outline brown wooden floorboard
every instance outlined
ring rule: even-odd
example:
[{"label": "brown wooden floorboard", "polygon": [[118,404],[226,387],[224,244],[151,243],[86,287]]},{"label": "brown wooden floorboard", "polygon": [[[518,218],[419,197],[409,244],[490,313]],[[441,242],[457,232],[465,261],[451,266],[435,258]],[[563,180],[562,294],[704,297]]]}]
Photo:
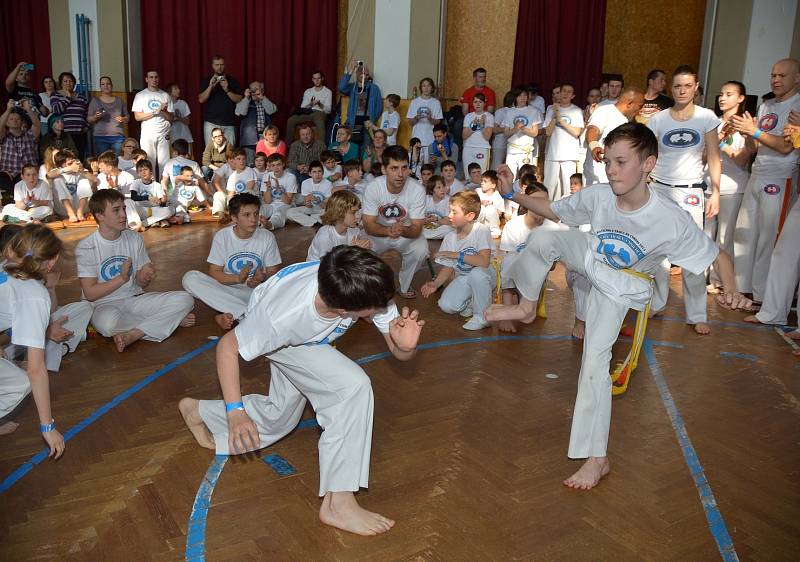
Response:
[{"label": "brown wooden floorboard", "polygon": [[[365,538],[342,533],[318,523],[317,429],[299,429],[257,456],[230,459],[218,480],[207,519],[206,558],[210,560],[714,560],[719,558],[698,494],[644,356],[626,395],[615,399],[610,445],[611,475],[588,494],[565,489],[560,482],[580,465],[565,457],[581,351],[579,341],[544,339],[461,344],[421,351],[410,363],[382,359],[365,365],[376,393],[370,488],[358,494],[361,504],[397,519],[397,526],[384,536]],[[176,405],[181,397],[219,398],[213,348],[174,369],[116,407],[69,442],[63,459],[38,465],[0,498],[0,560],[183,560],[191,505],[214,454],[197,446],[181,422]],[[800,453],[798,447],[800,369],[785,343],[769,330],[715,326],[712,336],[698,337],[681,322],[655,319],[647,330],[651,340],[679,343],[683,348],[655,347],[655,355],[702,464],[741,560],[797,560],[800,553]],[[154,371],[221,334],[208,307],[197,304],[198,326],[179,330],[165,343],[139,342],[121,355],[104,338],[90,339],[50,378],[54,413],[63,431]],[[176,290],[185,271],[205,268],[205,258],[217,224],[200,221],[192,225],[147,231],[145,238],[158,271],[152,290]],[[16,418],[22,425],[14,434],[0,438],[0,479],[41,450],[34,405],[28,400]],[[574,307],[560,268],[549,277],[548,319],[520,329],[522,335],[568,335]],[[462,319],[439,313],[434,300],[413,300],[427,320],[424,342],[498,334],[495,329],[476,334],[461,330]],[[65,241],[59,297],[64,303],[79,298],[73,252],[76,242],[92,231],[70,227],[57,233]],[[354,359],[386,350],[373,327],[359,322],[338,345]],[[292,225],[276,233],[285,264],[303,260],[313,231]],[[265,359],[243,364],[243,391],[266,393],[268,381]],[[272,453],[282,455],[298,472],[280,478],[258,457]],[[679,278],[674,278],[667,318],[683,316]],[[709,304],[711,320],[739,322],[742,316]],[[721,351],[752,354],[758,361],[720,355]],[[624,357],[629,343],[615,346],[615,359]],[[416,277],[417,287],[428,275],[423,270]]]}]

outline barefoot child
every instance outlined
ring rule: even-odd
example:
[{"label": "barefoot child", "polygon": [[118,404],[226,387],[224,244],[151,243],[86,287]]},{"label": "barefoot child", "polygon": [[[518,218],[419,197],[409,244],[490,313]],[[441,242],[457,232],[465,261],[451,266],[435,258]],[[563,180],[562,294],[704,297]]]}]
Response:
[{"label": "barefoot child", "polygon": [[304,226],[310,227],[318,223],[323,211],[323,205],[327,198],[331,195],[333,186],[330,182],[323,177],[323,166],[320,161],[316,160],[309,163],[309,172],[311,177],[303,181],[301,185],[301,195],[304,203],[300,206],[290,208],[287,212],[287,218]]},{"label": "barefoot child", "polygon": [[436,262],[443,266],[434,279],[425,283],[422,288],[422,296],[427,298],[447,282],[450,281],[438,302],[440,309],[449,314],[459,313],[462,317],[471,317],[462,327],[467,330],[480,330],[490,326],[483,316],[491,301],[493,282],[494,278],[489,269],[493,245],[489,228],[475,220],[481,209],[480,199],[474,191],[465,191],[456,194],[449,199],[450,211],[449,218],[454,230],[446,235],[435,257]]},{"label": "barefoot child", "polygon": [[53,187],[53,201],[56,214],[62,217],[67,217],[70,223],[80,222],[86,220],[88,201],[94,190],[94,181],[91,175],[83,171],[83,166],[75,154],[68,150],[62,149],[53,157],[56,167],[50,172],[56,174],[52,177]]},{"label": "barefoot child", "polygon": [[[197,400],[185,397],[179,404],[181,414],[200,445],[222,454],[239,454],[267,447],[288,434],[299,422],[307,400],[311,401],[323,431],[319,440],[320,494],[323,498],[319,514],[321,522],[337,528],[362,535],[374,535],[390,530],[395,521],[359,507],[354,495],[360,488],[368,486],[373,410],[373,396],[369,378],[360,367],[330,344],[344,333],[359,318],[369,318],[383,336],[389,349],[397,359],[407,360],[413,357],[424,322],[418,319],[418,313],[404,308],[400,314],[391,299],[394,292],[394,276],[390,267],[370,251],[352,246],[338,246],[324,256],[321,262],[306,262],[286,267],[254,291],[244,318],[237,327],[222,338],[217,348],[217,368],[224,400]],[[240,388],[239,355],[247,362],[266,354],[271,368],[270,395],[242,395]]]},{"label": "barefoot child", "polygon": [[191,311],[194,305],[192,296],[183,291],[156,293],[144,292],[155,276],[155,268],[150,261],[141,235],[128,230],[123,197],[117,190],[107,189],[96,192],[89,201],[89,207],[98,224],[98,229],[78,243],[75,250],[78,275],[84,299],[95,304],[91,323],[101,335],[113,338],[117,351],[122,352],[128,346],[140,339],[159,342],[170,336],[179,325],[185,327],[194,325],[195,318]]},{"label": "barefoot child", "polygon": [[[586,331],[568,454],[570,458],[588,458],[583,467],[563,483],[567,486],[580,489],[592,489],[609,471],[607,446],[611,412],[611,382],[609,372],[612,349],[628,309],[644,310],[652,295],[651,276],[665,258],[698,275],[713,263],[722,277],[727,293],[718,297],[719,304],[730,309],[749,308],[750,301],[737,292],[731,258],[697,227],[692,218],[659,190],[648,187],[645,180],[656,164],[658,143],[652,131],[640,123],[628,123],[618,127],[606,137],[604,160],[610,184],[597,184],[555,202],[518,195],[513,196],[521,205],[551,220],[575,226],[588,223],[592,225],[591,234],[574,229],[563,231],[534,230],[524,251],[510,269],[509,274],[522,298],[517,306],[494,305],[487,312],[487,319],[532,321],[536,314],[536,304],[542,284],[555,261],[562,261],[567,268],[587,277],[591,283],[586,310]],[[500,172],[502,193],[511,194],[512,171],[503,166]]]},{"label": "barefoot child", "polygon": [[[175,178],[175,182],[170,199],[169,206],[170,211],[173,216],[168,220],[174,224],[190,223],[190,208],[196,206],[208,208],[209,205],[201,185],[202,177],[196,175],[191,166],[185,166],[180,169],[180,174]],[[160,198],[165,198],[165,192],[161,191]]]},{"label": "barefoot child", "polygon": [[365,237],[359,227],[361,203],[359,198],[353,192],[342,190],[332,194],[325,204],[325,210],[320,219],[323,226],[317,232],[308,250],[307,261],[319,260],[333,248],[340,245],[354,245],[367,249],[371,249],[372,245],[371,241]]},{"label": "barefoot child", "polygon": [[447,187],[444,180],[441,176],[433,175],[426,185],[427,192],[425,211],[426,221],[424,226],[423,235],[427,240],[436,239],[442,239],[448,234],[453,231],[449,217],[450,211],[449,203],[450,197],[447,191]]},{"label": "barefoot child", "polygon": [[286,158],[278,153],[274,153],[267,158],[267,166],[269,171],[265,175],[261,184],[261,193],[262,201],[260,222],[263,227],[272,230],[285,227],[287,211],[291,208],[295,196],[298,190],[297,180],[293,173],[286,173]]},{"label": "barefoot child", "polygon": [[14,203],[6,204],[0,213],[6,223],[10,221],[5,217],[11,217],[21,222],[41,221],[54,213],[51,190],[47,182],[38,178],[38,168],[33,164],[23,164],[21,171],[21,179],[14,187]]},{"label": "barefoot child", "polygon": [[172,211],[167,205],[168,200],[162,184],[155,181],[152,163],[148,160],[144,159],[137,162],[135,168],[138,177],[131,186],[130,195],[142,225],[149,227],[159,223],[163,226],[170,226],[168,220],[172,215]]},{"label": "barefoot child", "polygon": [[254,289],[278,271],[281,258],[274,235],[266,229],[258,228],[260,200],[254,194],[242,193],[233,196],[229,203],[229,210],[233,224],[218,231],[214,236],[210,252],[207,260],[209,264],[208,274],[197,271],[189,271],[184,275],[182,284],[186,291],[218,312],[214,319],[219,326],[227,330],[244,315],[250,295]]},{"label": "barefoot child", "polygon": [[11,344],[27,348],[27,367],[25,372],[3,356],[0,360],[0,434],[12,433],[18,426],[16,422],[1,419],[9,415],[25,397],[32,392],[39,419],[41,433],[50,450],[50,458],[59,458],[65,449],[64,437],[56,430],[51,410],[48,374],[45,363],[46,330],[50,321],[51,304],[47,289],[43,283],[45,276],[57,262],[62,245],[59,239],[47,227],[40,225],[29,225],[12,237],[4,252],[5,261],[0,268],[0,331],[11,329]]}]

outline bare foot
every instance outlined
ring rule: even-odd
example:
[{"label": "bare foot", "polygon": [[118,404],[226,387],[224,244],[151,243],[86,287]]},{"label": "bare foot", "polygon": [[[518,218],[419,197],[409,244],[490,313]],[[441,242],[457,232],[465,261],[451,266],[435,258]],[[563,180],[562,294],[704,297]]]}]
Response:
[{"label": "bare foot", "polygon": [[229,330],[233,327],[234,319],[231,313],[222,313],[215,315],[214,320],[223,330]]},{"label": "bare foot", "polygon": [[177,217],[173,216],[172,216],[167,219],[170,224],[182,224],[183,222],[183,220]]},{"label": "bare foot", "polygon": [[123,333],[113,336],[114,343],[118,352],[122,353],[128,346],[142,338],[145,334],[140,330],[134,329]]},{"label": "bare foot", "polygon": [[196,321],[196,317],[194,313],[190,312],[184,318],[179,325],[181,327],[191,327],[195,325]]},{"label": "bare foot", "polygon": [[516,326],[514,322],[509,320],[503,320],[498,322],[497,326],[500,331],[505,332],[516,333]]},{"label": "bare foot", "polygon": [[87,220],[84,214],[78,214],[77,217],[77,222],[83,222]]},{"label": "bare foot", "polygon": [[203,421],[199,413],[199,401],[188,397],[179,400],[179,410],[187,427],[195,438],[199,445],[205,448],[215,450],[215,443],[212,435]]},{"label": "bare foot", "polygon": [[756,315],[749,315],[745,317],[744,317],[743,321],[746,322],[751,323],[758,324],[762,323],[758,319]]},{"label": "bare foot", "polygon": [[704,322],[699,322],[693,325],[693,327],[695,332],[700,335],[706,335],[710,334],[711,330],[710,325]]},{"label": "bare foot", "polygon": [[0,422],[0,435],[7,435],[13,433],[19,426],[18,422],[10,421]]},{"label": "bare foot", "polygon": [[713,283],[711,283],[707,285],[707,294],[715,294],[713,295],[719,294],[722,292],[720,287]]},{"label": "bare foot", "polygon": [[610,465],[607,457],[590,457],[579,470],[562,483],[566,486],[575,489],[588,490],[596,486],[602,478],[606,476],[610,470]]},{"label": "bare foot", "polygon": [[530,323],[534,321],[536,317],[536,305],[535,301],[530,301],[526,299],[522,299],[518,305],[501,305],[495,304],[488,307],[484,315],[487,321],[496,322],[505,320],[516,321],[520,321],[524,323]]},{"label": "bare foot", "polygon": [[319,515],[321,521],[326,524],[348,532],[366,536],[376,535],[388,531],[394,526],[395,522],[379,514],[368,511],[359,506],[352,492],[328,492],[323,500]]},{"label": "bare foot", "polygon": [[672,266],[670,271],[670,275],[673,276],[682,275],[682,268],[677,266]]},{"label": "bare foot", "polygon": [[786,336],[793,340],[800,340],[800,329],[786,333]]},{"label": "bare foot", "polygon": [[143,224],[139,223],[135,223],[130,226],[131,231],[132,230],[141,233],[141,232],[145,232],[146,229]]},{"label": "bare foot", "polygon": [[70,223],[75,223],[80,222],[80,220],[77,216],[73,215],[71,216],[69,216],[68,221]]},{"label": "bare foot", "polygon": [[583,339],[585,334],[585,322],[576,318],[575,319],[574,324],[572,332],[572,336],[577,339]]}]

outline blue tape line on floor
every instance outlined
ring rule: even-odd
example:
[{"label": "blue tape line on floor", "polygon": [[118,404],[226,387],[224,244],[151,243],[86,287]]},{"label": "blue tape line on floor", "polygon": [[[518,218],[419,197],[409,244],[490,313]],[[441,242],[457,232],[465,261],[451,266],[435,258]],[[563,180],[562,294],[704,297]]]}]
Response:
[{"label": "blue tape line on floor", "polygon": [[737,352],[726,352],[724,351],[719,353],[721,357],[741,359],[756,362],[761,359],[757,356],[750,354],[741,353]]},{"label": "blue tape line on floor", "polygon": [[185,557],[187,561],[200,562],[205,560],[205,534],[207,513],[211,503],[211,498],[218,479],[228,459],[228,455],[216,455],[209,468],[197,492],[189,519]]},{"label": "blue tape line on floor", "polygon": [[274,472],[280,476],[286,476],[296,474],[297,471],[286,459],[279,455],[275,454],[271,454],[262,458],[262,461],[270,467]]}]

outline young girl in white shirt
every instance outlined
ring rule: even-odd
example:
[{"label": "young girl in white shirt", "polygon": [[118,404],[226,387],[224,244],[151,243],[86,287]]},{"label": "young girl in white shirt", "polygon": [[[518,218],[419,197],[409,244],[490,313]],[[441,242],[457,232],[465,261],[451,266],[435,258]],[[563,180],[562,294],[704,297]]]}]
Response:
[{"label": "young girl in white shirt", "polygon": [[[433,97],[435,89],[435,84],[431,78],[424,78],[419,82],[420,92],[420,96],[413,99],[410,104],[407,113],[407,117],[412,127],[412,136],[420,139],[425,151],[434,142],[433,127],[441,121],[443,117],[442,109],[439,100]],[[425,155],[423,156],[427,162]]]},{"label": "young girl in white shirt", "polygon": [[426,217],[423,234],[426,239],[441,239],[453,230],[449,217],[449,199],[448,188],[443,177],[438,175],[434,175],[428,181],[426,185],[427,192],[425,213]]},{"label": "young girl in white shirt", "polygon": [[319,220],[323,225],[317,232],[309,248],[306,261],[318,260],[335,247],[341,245],[353,245],[368,249],[372,247],[371,241],[365,237],[359,227],[361,203],[359,198],[353,192],[346,190],[341,190],[333,193],[325,203],[325,209]]},{"label": "young girl in white shirt", "polygon": [[464,119],[464,124],[462,132],[463,144],[463,153],[462,157],[465,176],[468,175],[468,165],[474,162],[480,164],[482,173],[488,169],[491,150],[490,141],[495,121],[493,116],[489,113],[484,111],[485,101],[485,95],[479,92],[473,98],[473,104],[475,111],[467,115]]}]

